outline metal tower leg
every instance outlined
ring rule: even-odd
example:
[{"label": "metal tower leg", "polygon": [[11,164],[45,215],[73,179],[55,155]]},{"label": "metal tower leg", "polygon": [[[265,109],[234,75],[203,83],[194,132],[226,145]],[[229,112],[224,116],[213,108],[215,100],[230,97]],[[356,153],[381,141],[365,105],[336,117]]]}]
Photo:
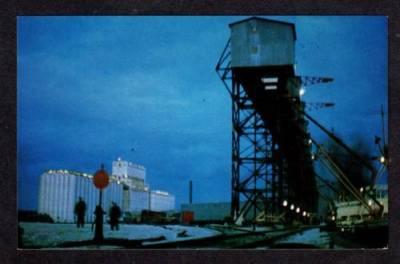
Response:
[{"label": "metal tower leg", "polygon": [[228,59],[230,54],[229,40],[217,65],[216,70],[230,95],[232,100],[232,171],[231,186],[232,190],[231,197],[231,215],[236,223],[246,219],[255,224],[257,215],[264,214],[264,221],[267,221],[267,214],[278,213],[281,201],[286,197],[289,191],[284,191],[287,186],[283,161],[279,146],[273,138],[270,130],[272,126],[271,124],[266,124],[258,113],[254,104],[230,68],[230,62]]}]

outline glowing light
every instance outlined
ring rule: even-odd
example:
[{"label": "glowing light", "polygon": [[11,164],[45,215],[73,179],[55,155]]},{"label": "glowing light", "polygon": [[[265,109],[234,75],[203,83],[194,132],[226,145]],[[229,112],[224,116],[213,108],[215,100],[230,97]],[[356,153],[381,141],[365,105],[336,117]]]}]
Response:
[{"label": "glowing light", "polygon": [[315,155],[313,153],[311,156],[312,160],[315,160]]},{"label": "glowing light", "polygon": [[293,203],[290,207],[290,210],[294,210],[295,207]]},{"label": "glowing light", "polygon": [[261,81],[264,83],[277,83],[278,81],[278,77],[264,77],[266,78],[261,78]]},{"label": "glowing light", "polygon": [[312,144],[312,140],[310,138],[308,141],[309,146],[310,145]]},{"label": "glowing light", "polygon": [[360,192],[363,192],[364,190],[364,188],[362,186],[360,189]]},{"label": "glowing light", "polygon": [[305,216],[307,215],[306,211],[303,211],[302,215]]},{"label": "glowing light", "polygon": [[335,219],[335,216],[332,216],[331,220],[334,221],[335,221],[336,217]]},{"label": "glowing light", "polygon": [[344,228],[342,226],[341,231],[342,232],[344,232]]},{"label": "glowing light", "polygon": [[380,161],[382,164],[385,163],[385,158],[386,157],[382,156],[380,157]]},{"label": "glowing light", "polygon": [[266,90],[277,90],[277,86],[275,85],[267,85],[263,88]]},{"label": "glowing light", "polygon": [[117,184],[120,184],[120,181],[118,179]]},{"label": "glowing light", "polygon": [[285,207],[289,204],[288,203],[285,199],[283,202],[283,206]]},{"label": "glowing light", "polygon": [[307,213],[307,217],[310,217],[310,213]]},{"label": "glowing light", "polygon": [[296,213],[300,213],[300,208],[298,207],[297,206]]},{"label": "glowing light", "polygon": [[368,201],[368,205],[371,206],[372,206],[372,200],[371,199]]},{"label": "glowing light", "polygon": [[300,88],[299,93],[300,96],[303,96],[305,93],[305,89],[304,88]]}]

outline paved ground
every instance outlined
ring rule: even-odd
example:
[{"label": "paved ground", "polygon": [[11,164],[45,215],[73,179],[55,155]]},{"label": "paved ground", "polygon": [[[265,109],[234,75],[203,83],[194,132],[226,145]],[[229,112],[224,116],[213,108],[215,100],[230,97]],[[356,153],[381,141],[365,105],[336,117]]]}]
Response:
[{"label": "paved ground", "polygon": [[[218,231],[205,228],[188,226],[172,225],[159,226],[149,225],[128,225],[122,224],[119,231],[111,231],[109,225],[104,225],[104,236],[106,239],[127,241],[130,240],[134,241],[143,240],[159,240],[170,241],[185,240],[195,238],[199,238],[210,237],[218,235]],[[79,229],[73,224],[60,224],[38,223],[31,223],[23,222],[19,224],[23,229],[23,248],[55,248],[66,242],[76,242],[89,241],[93,239],[94,235],[90,224],[86,224],[84,228]],[[97,247],[94,245],[90,245],[89,248]]]}]

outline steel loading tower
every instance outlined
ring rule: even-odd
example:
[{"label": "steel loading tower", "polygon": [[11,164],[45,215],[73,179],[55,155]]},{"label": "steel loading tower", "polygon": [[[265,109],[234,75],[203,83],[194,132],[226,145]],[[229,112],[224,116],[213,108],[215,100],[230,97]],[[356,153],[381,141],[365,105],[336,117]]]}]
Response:
[{"label": "steel loading tower", "polygon": [[307,130],[307,122],[304,118],[303,112],[305,105],[300,99],[301,87],[301,78],[296,76],[294,71],[295,57],[295,43],[296,37],[295,24],[254,17],[230,24],[231,36],[217,64],[216,69],[232,99],[232,176],[231,181],[232,187],[231,214],[235,220],[245,218],[255,221],[257,216],[261,213],[265,215],[278,214],[284,209],[282,205],[299,207],[301,211],[314,212],[316,208],[318,197],[314,173],[311,151],[311,140]]}]

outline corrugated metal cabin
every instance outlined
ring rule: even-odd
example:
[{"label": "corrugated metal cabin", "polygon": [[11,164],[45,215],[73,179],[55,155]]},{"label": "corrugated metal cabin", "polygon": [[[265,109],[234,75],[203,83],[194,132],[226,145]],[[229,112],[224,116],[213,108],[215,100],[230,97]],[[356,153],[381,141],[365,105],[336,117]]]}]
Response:
[{"label": "corrugated metal cabin", "polygon": [[236,22],[229,25],[231,30],[231,64],[232,68],[239,67],[281,66],[295,64],[295,39],[296,41],[295,24],[255,17],[246,19]]}]

